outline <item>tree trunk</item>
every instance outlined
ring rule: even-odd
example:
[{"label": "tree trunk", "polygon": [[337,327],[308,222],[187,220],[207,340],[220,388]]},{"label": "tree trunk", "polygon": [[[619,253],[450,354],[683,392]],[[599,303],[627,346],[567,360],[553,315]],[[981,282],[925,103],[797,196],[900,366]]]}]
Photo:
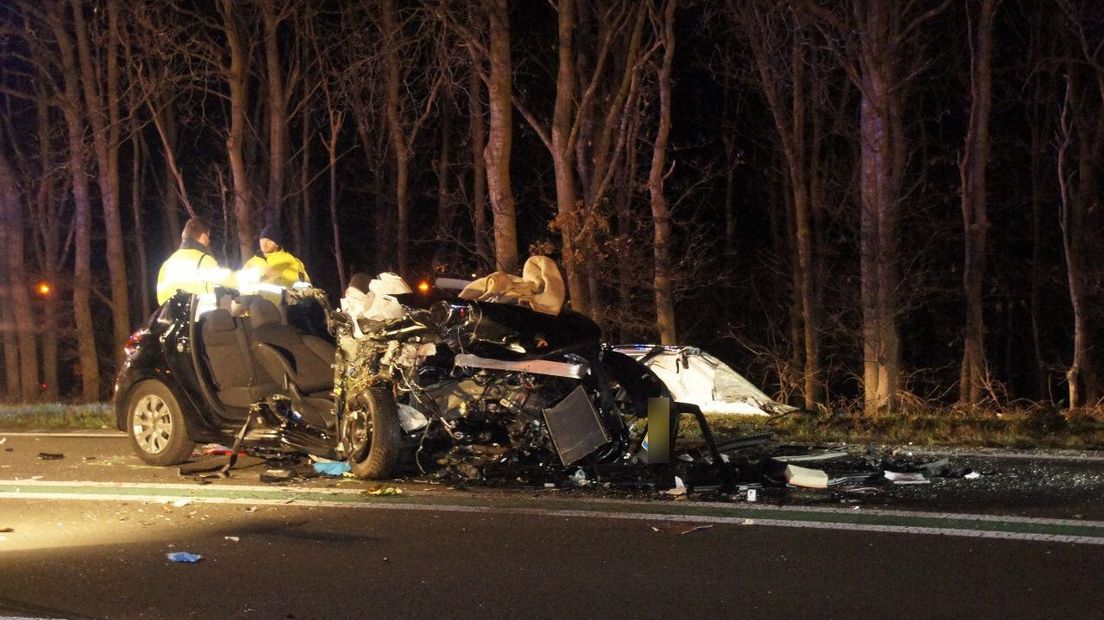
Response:
[{"label": "tree trunk", "polygon": [[[54,288],[43,300],[42,319],[39,330],[42,335],[42,353],[41,376],[45,388],[41,397],[47,402],[55,402],[58,396],[58,295],[60,291],[59,272],[62,260],[60,202],[56,197],[54,181],[59,178],[56,173],[47,176],[39,186],[36,195],[35,223],[41,240],[42,254],[41,263],[45,280]],[[55,162],[53,151],[54,129],[51,120],[51,105],[46,84],[39,82],[36,104],[36,118],[38,142],[38,154],[40,162]]]},{"label": "tree trunk", "polygon": [[130,333],[129,306],[125,255],[119,203],[120,186],[118,170],[119,128],[119,101],[117,57],[118,53],[117,20],[118,7],[115,0],[108,0],[106,5],[107,29],[107,46],[105,52],[108,76],[103,84],[93,57],[83,13],[84,8],[79,0],[72,0],[77,45],[86,114],[92,129],[93,144],[97,165],[97,177],[104,219],[107,246],[106,259],[109,273],[114,334],[112,354],[116,369],[121,366],[124,353],[122,347]]},{"label": "tree trunk", "polygon": [[576,205],[577,199],[575,183],[574,152],[569,142],[573,121],[573,110],[575,103],[575,79],[573,39],[575,24],[575,6],[573,0],[560,0],[558,7],[558,65],[555,102],[551,130],[552,155],[556,193],[557,212],[556,223],[561,233],[562,245],[562,263],[565,268],[572,309],[583,314],[590,314],[588,286],[576,244],[579,225]]},{"label": "tree trunk", "polygon": [[410,149],[403,129],[401,117],[403,104],[402,90],[402,77],[398,55],[400,51],[398,47],[401,34],[398,30],[393,0],[383,0],[381,10],[381,22],[386,70],[385,103],[385,115],[395,168],[395,187],[396,219],[395,239],[397,244],[397,259],[399,274],[406,274],[408,267],[408,255],[409,241],[408,237],[410,164]]},{"label": "tree trunk", "polygon": [[450,181],[452,149],[452,136],[455,113],[454,103],[451,96],[446,96],[442,102],[439,132],[439,152],[434,166],[437,179],[437,223],[434,255],[437,264],[447,264],[446,240],[452,236],[453,225],[451,185]]},{"label": "tree trunk", "polygon": [[510,158],[512,150],[512,65],[510,45],[510,27],[507,0],[489,0],[490,41],[489,50],[490,75],[488,82],[488,105],[490,118],[488,138],[484,153],[487,170],[488,190],[493,214],[495,245],[495,269],[513,272],[518,269],[518,256],[515,203],[510,180]]},{"label": "tree trunk", "polygon": [[978,402],[988,373],[985,352],[985,338],[983,292],[986,264],[987,236],[989,225],[987,214],[986,171],[989,154],[989,128],[992,82],[991,66],[992,46],[992,29],[996,0],[982,0],[976,23],[976,31],[971,33],[971,115],[963,152],[959,165],[961,185],[961,203],[965,243],[963,280],[966,300],[966,324],[959,394],[959,402],[973,408]]},{"label": "tree trunk", "polygon": [[486,228],[487,172],[484,151],[487,131],[484,116],[483,94],[484,89],[480,75],[481,60],[473,47],[470,52],[470,69],[468,75],[468,94],[469,142],[472,164],[472,204],[473,232],[475,243],[475,251],[481,267],[493,264],[487,242],[489,236]]},{"label": "tree trunk", "polygon": [[58,45],[64,83],[61,106],[66,123],[69,152],[68,171],[72,178],[74,203],[74,259],[73,308],[78,347],[82,399],[86,401],[99,400],[99,370],[94,338],[95,333],[91,311],[91,205],[88,178],[84,170],[85,151],[77,68],[73,45],[64,20],[64,8],[52,7],[50,22]]},{"label": "tree trunk", "polygon": [[898,133],[899,124],[894,117],[895,96],[893,68],[896,58],[893,40],[896,34],[889,11],[897,10],[873,1],[861,9],[865,35],[860,38],[862,59],[860,119],[861,229],[861,292],[864,363],[864,391],[865,411],[869,414],[894,411],[898,397],[900,364],[899,339],[896,320],[896,228],[899,190],[898,165],[899,149],[905,138]]},{"label": "tree trunk", "polygon": [[[137,269],[139,277],[140,309],[143,319],[150,316],[151,311],[150,302],[151,296],[149,287],[150,281],[146,245],[148,241],[142,215],[143,211],[142,188],[142,169],[143,153],[141,135],[135,115],[131,115],[131,134],[132,156],[131,185],[131,201],[134,231],[133,244],[137,257]],[[138,109],[136,104],[133,109]]]},{"label": "tree trunk", "polygon": [[656,309],[656,327],[661,344],[676,344],[677,336],[673,295],[671,247],[671,222],[669,206],[664,193],[664,176],[666,172],[667,149],[671,125],[671,74],[675,50],[674,18],[677,0],[666,0],[662,16],[657,25],[661,30],[660,36],[665,53],[657,74],[657,86],[659,93],[659,125],[654,143],[648,184],[654,230],[654,290]]},{"label": "tree trunk", "polygon": [[178,178],[175,169],[175,160],[171,155],[175,152],[177,133],[176,120],[171,105],[166,104],[161,106],[160,110],[155,111],[153,116],[160,119],[164,126],[164,137],[163,144],[166,154],[164,162],[163,181],[164,185],[163,204],[163,211],[168,230],[168,236],[172,247],[179,242],[183,225],[180,220],[180,193],[176,190]]},{"label": "tree trunk", "polygon": [[329,117],[329,135],[326,146],[328,155],[329,175],[329,210],[331,222],[334,247],[334,255],[337,267],[341,291],[344,291],[348,283],[340,233],[340,223],[337,211],[337,157],[338,141],[344,118],[344,112],[336,110],[332,107],[332,103],[327,95],[327,102]]},{"label": "tree trunk", "polygon": [[266,223],[280,224],[282,217],[286,170],[288,158],[288,129],[289,123],[285,90],[286,86],[280,62],[279,43],[279,28],[282,18],[279,14],[274,0],[262,0],[261,5],[261,13],[264,26],[264,41],[267,97],[266,102],[269,133],[268,183],[265,210]]},{"label": "tree trunk", "polygon": [[[779,136],[788,174],[789,202],[792,209],[793,251],[793,309],[796,316],[793,345],[797,359],[794,367],[801,370],[804,405],[811,410],[819,400],[819,336],[817,327],[814,286],[815,273],[810,210],[812,183],[808,162],[817,158],[809,156],[806,124],[808,102],[806,69],[810,62],[806,52],[810,44],[802,35],[802,22],[787,20],[782,23],[783,33],[760,5],[730,7],[738,20],[743,15],[746,34],[749,39],[763,90]],[[772,42],[783,37],[790,37],[789,75],[783,78],[775,64],[778,60],[770,51],[776,47]],[[787,84],[792,90],[788,93],[789,105],[786,104],[787,95],[781,90]]]},{"label": "tree trunk", "polygon": [[252,192],[244,152],[248,100],[247,96],[248,58],[239,29],[233,0],[220,0],[220,10],[231,57],[230,67],[224,68],[224,77],[229,87],[231,107],[230,112],[230,129],[227,136],[226,145],[232,178],[233,190],[233,209],[236,220],[237,237],[241,261],[246,261],[253,253],[255,229],[253,214]]},{"label": "tree trunk", "polygon": [[[11,316],[14,320],[15,338],[18,345],[19,391],[20,400],[24,402],[37,401],[39,394],[39,375],[37,342],[24,255],[23,205],[14,173],[0,143],[0,212],[3,216],[3,221],[0,225],[4,230],[5,269],[9,288],[7,297],[2,303],[11,304]],[[11,332],[7,332],[5,341],[11,338]]]}]

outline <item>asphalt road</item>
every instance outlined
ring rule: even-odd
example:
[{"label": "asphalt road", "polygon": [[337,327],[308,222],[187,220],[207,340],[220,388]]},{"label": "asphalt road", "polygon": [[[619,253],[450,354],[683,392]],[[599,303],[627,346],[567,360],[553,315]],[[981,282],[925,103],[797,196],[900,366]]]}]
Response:
[{"label": "asphalt road", "polygon": [[[259,485],[260,466],[205,485],[179,478],[175,469],[147,468],[131,455],[124,439],[77,439],[0,435],[0,519],[0,560],[0,615],[43,617],[165,618],[210,617],[282,618],[393,617],[926,617],[1100,617],[1104,602],[1097,580],[1104,567],[1104,521],[1097,521],[1101,463],[984,458],[986,489],[1017,488],[1024,492],[1005,510],[989,504],[969,513],[952,512],[931,498],[962,497],[967,480],[927,485],[926,495],[882,494],[854,505],[826,492],[796,492],[788,499],[766,493],[766,503],[677,501],[657,495],[636,500],[554,490],[453,489],[406,480],[387,484],[404,490],[397,496],[364,495],[381,486],[353,480],[314,480],[287,486]],[[204,555],[197,564],[173,564],[165,555],[178,550]],[[1072,500],[1047,505],[1046,496],[1063,497],[1058,482],[1070,483]],[[62,460],[39,460],[39,452],[65,454]]]}]

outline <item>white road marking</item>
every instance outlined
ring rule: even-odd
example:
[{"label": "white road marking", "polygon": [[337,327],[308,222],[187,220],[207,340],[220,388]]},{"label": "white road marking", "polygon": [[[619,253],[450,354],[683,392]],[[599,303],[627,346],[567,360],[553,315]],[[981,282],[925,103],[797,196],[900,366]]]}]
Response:
[{"label": "white road marking", "polygon": [[[361,495],[362,490],[301,488],[289,489],[284,497],[253,498],[245,497],[207,497],[190,493],[218,491],[260,492],[271,494],[285,488],[250,485],[227,485],[163,484],[63,481],[0,480],[0,485],[20,487],[15,491],[0,492],[0,499],[139,502],[164,503],[179,499],[186,499],[198,504],[295,506],[379,510],[497,514],[534,516],[737,525],[753,525],[886,533],[915,534],[1028,541],[1104,545],[1104,536],[1081,536],[1073,534],[1037,532],[1014,532],[992,529],[842,522],[833,519],[858,514],[888,518],[958,520],[982,524],[1020,523],[1049,528],[1074,526],[1087,530],[1104,529],[1104,522],[964,514],[869,510],[858,512],[845,509],[708,504],[697,502],[680,502],[670,508],[708,508],[718,513],[709,515],[666,513],[657,504],[620,500],[586,500],[578,503],[616,505],[628,507],[649,507],[650,512],[626,512],[614,510],[513,507],[509,506],[413,503],[407,495],[390,502],[367,501],[359,502],[307,499],[295,495],[324,495],[338,496]],[[789,519],[782,516],[787,513],[800,512],[825,517],[817,520]],[[137,488],[167,492],[163,494],[124,494],[110,491]],[[68,492],[50,491],[50,487],[86,487],[90,491]],[[763,516],[724,515],[737,510],[758,512]]]}]

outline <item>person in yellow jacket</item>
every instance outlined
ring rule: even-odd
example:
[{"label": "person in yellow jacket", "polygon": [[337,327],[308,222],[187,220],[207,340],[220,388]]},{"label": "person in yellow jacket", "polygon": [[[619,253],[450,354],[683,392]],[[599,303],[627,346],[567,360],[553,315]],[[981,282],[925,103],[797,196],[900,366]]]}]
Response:
[{"label": "person in yellow jacket", "polygon": [[245,263],[239,275],[242,291],[249,288],[245,283],[249,282],[259,284],[258,291],[261,295],[273,301],[278,301],[281,295],[282,289],[286,289],[298,282],[310,283],[304,263],[284,248],[284,236],[277,225],[268,225],[261,232],[259,240],[259,252]]},{"label": "person in yellow jacket", "polygon": [[199,218],[191,218],[184,226],[181,236],[181,245],[161,266],[158,276],[156,291],[158,304],[163,304],[179,291],[200,295],[213,292],[216,286],[227,286],[232,278],[231,272],[221,267],[211,252],[209,245],[211,228],[205,221]]}]

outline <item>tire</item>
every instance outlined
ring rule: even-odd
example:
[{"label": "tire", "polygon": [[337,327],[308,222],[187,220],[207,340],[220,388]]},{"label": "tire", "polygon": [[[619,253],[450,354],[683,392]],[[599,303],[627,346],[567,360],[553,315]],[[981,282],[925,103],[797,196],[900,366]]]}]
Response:
[{"label": "tire", "polygon": [[350,427],[353,433],[363,433],[363,438],[358,441],[354,440],[354,449],[348,461],[352,472],[357,478],[373,480],[387,478],[398,460],[401,441],[401,428],[394,396],[388,387],[372,387],[360,394],[356,400],[357,408],[349,413],[357,418],[357,423]]},{"label": "tire", "polygon": [[178,402],[167,386],[156,380],[147,380],[136,385],[131,391],[127,406],[127,430],[131,445],[138,457],[148,464],[160,466],[176,465],[184,462],[192,455],[196,444],[191,440]]}]

